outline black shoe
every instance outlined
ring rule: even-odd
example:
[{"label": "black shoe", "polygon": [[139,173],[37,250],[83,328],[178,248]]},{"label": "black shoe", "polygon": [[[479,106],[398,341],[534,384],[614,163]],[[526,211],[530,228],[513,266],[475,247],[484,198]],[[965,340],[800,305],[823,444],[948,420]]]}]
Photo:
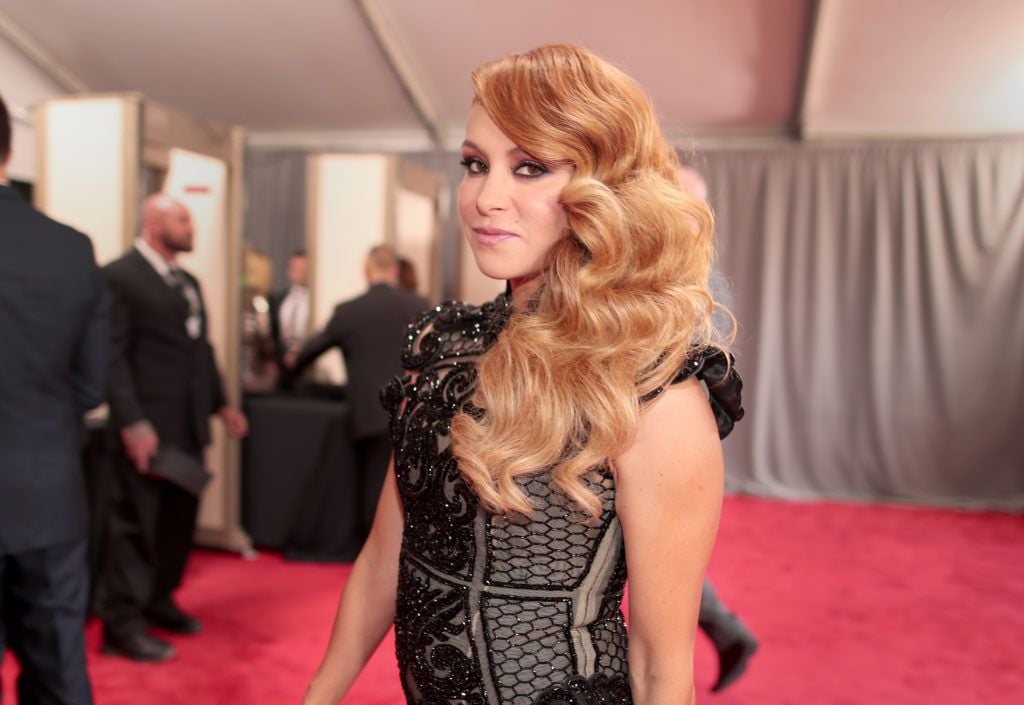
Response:
[{"label": "black shoe", "polygon": [[184,612],[172,602],[168,601],[163,603],[159,607],[151,608],[145,612],[145,617],[151,625],[172,633],[186,635],[198,634],[202,629],[202,623],[196,618]]},{"label": "black shoe", "polygon": [[746,669],[749,658],[757,651],[758,643],[750,634],[746,633],[718,652],[719,658],[719,677],[711,689],[712,692],[720,692],[740,678]]},{"label": "black shoe", "polygon": [[173,646],[143,631],[137,631],[121,635],[105,634],[103,644],[101,648],[102,653],[121,656],[135,661],[146,662],[161,662],[166,661],[174,657],[176,653]]}]

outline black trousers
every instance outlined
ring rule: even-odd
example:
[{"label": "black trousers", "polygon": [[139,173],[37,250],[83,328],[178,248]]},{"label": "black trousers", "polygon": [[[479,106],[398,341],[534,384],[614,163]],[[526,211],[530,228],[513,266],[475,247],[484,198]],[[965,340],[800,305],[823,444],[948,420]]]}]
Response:
[{"label": "black trousers", "polygon": [[386,476],[391,454],[391,448],[387,433],[377,435],[367,436],[356,440],[354,444],[359,476],[359,534],[365,539],[372,525],[377,505]]},{"label": "black trousers", "polygon": [[[114,467],[113,499],[107,518],[101,564],[95,587],[94,608],[103,621],[106,632],[121,635],[146,629],[146,611],[169,601],[174,590],[180,585],[192,544],[199,499],[168,481],[149,475],[140,474],[122,452]],[[201,450],[187,449],[190,454],[200,457]]]},{"label": "black trousers", "polygon": [[22,666],[17,683],[17,700],[20,705],[90,705],[93,701],[86,669],[85,640],[84,633],[89,584],[86,539],[17,554],[0,554],[0,659],[6,646],[10,646]]},{"label": "black trousers", "polygon": [[718,595],[710,581],[706,578],[703,584],[701,602],[699,610],[698,623],[699,627],[712,642],[719,651],[728,646],[748,633],[747,629],[727,607]]}]

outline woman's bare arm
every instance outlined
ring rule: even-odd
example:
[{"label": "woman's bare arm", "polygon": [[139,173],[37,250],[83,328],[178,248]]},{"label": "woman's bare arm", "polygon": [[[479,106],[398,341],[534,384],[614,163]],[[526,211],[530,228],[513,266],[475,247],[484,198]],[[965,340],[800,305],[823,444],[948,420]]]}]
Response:
[{"label": "woman's bare arm", "polygon": [[348,691],[363,667],[394,622],[399,558],[403,528],[403,517],[392,460],[389,467],[370,534],[354,565],[341,597],[331,637],[322,662],[311,682],[303,705],[336,705]]},{"label": "woman's bare arm", "polygon": [[694,644],[703,578],[716,534],[723,492],[723,461],[716,423],[703,388],[694,378],[666,390],[650,408],[642,412],[634,444],[616,460],[617,510],[623,527],[629,575],[629,666],[633,700],[638,705],[688,705],[694,702],[693,673]]}]

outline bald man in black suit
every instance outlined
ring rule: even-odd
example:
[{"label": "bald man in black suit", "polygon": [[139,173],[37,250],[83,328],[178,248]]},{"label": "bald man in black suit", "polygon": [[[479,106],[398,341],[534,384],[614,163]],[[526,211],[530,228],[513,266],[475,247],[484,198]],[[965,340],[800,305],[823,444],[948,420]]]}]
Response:
[{"label": "bald man in black suit", "polygon": [[104,548],[104,559],[97,582],[95,606],[104,623],[104,651],[139,661],[163,662],[176,654],[172,645],[148,632],[150,625],[178,634],[194,634],[202,630],[199,620],[180,609],[172,596],[183,577],[192,542],[199,498],[153,470],[153,461],[161,448],[169,448],[201,465],[204,447],[210,442],[209,417],[220,415],[232,437],[239,438],[248,433],[245,415],[227,404],[207,332],[207,314],[197,279],[177,265],[177,254],[192,251],[194,235],[191,216],[185,205],[163,194],[148,196],[142,207],[142,235],[128,253],[103,268],[113,296],[110,396],[111,418],[124,452],[115,474],[118,493],[110,512]]}]

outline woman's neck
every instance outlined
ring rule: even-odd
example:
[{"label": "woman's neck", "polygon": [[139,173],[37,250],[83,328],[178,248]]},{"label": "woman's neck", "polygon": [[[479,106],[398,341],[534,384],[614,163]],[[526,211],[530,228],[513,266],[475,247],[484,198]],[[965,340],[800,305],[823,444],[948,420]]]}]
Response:
[{"label": "woman's neck", "polygon": [[539,274],[534,274],[526,277],[518,278],[509,280],[512,301],[516,309],[521,311],[525,310],[530,299],[540,286],[541,279]]}]

